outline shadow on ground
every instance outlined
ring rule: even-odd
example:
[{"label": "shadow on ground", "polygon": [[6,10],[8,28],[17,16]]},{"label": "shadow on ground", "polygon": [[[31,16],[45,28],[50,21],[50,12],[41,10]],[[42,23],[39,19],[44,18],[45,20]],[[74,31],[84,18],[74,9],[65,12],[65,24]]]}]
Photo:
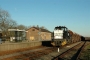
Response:
[{"label": "shadow on ground", "polygon": [[52,41],[42,41],[42,46],[52,47],[51,42]]}]

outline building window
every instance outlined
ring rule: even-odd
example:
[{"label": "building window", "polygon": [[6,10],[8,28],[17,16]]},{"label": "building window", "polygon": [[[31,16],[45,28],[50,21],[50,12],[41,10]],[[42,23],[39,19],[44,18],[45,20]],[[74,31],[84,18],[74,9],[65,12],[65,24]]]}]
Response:
[{"label": "building window", "polygon": [[32,31],[35,31],[35,29],[32,29]]}]

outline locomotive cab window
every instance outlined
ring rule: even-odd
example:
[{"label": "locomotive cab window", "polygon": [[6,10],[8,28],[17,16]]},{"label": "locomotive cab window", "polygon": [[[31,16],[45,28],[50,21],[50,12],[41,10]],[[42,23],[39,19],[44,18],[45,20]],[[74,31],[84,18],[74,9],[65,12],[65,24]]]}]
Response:
[{"label": "locomotive cab window", "polygon": [[65,28],[65,31],[67,31],[67,28]]},{"label": "locomotive cab window", "polygon": [[61,30],[64,30],[64,28],[61,28]]}]

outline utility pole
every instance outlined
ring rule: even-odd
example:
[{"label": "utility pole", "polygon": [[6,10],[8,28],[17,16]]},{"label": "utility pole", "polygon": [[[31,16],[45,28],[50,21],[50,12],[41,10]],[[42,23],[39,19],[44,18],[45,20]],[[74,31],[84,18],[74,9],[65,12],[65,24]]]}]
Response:
[{"label": "utility pole", "polygon": [[39,40],[40,42],[40,37],[41,31],[39,27],[39,29]]}]

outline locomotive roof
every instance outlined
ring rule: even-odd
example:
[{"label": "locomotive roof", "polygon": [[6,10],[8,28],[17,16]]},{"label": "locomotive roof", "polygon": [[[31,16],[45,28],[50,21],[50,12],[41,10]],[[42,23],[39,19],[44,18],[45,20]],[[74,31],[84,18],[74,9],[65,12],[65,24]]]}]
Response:
[{"label": "locomotive roof", "polygon": [[58,26],[54,28],[56,29],[63,28],[68,28],[64,26]]}]

